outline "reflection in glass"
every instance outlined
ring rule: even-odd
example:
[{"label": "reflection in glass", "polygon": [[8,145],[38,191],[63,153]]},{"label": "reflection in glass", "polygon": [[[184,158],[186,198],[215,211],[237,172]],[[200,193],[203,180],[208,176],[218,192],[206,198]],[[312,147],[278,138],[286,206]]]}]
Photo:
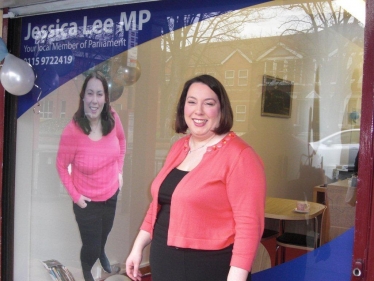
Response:
[{"label": "reflection in glass", "polygon": [[[184,82],[193,76],[205,73],[212,75],[222,82],[228,92],[234,112],[234,131],[250,144],[259,153],[266,167],[268,196],[312,200],[313,186],[335,181],[333,170],[351,166],[356,148],[360,126],[364,27],[363,23],[334,1],[300,1],[294,4],[283,5],[285,1],[269,1],[268,3],[226,13],[219,12],[224,7],[216,6],[204,11],[188,14],[184,11],[176,11],[172,14],[160,16],[153,29],[158,31],[160,36],[137,47],[137,61],[141,67],[141,74],[135,84],[127,85],[114,75],[128,54],[122,53],[107,60],[100,65],[118,87],[113,86],[114,96],[111,100],[122,121],[128,142],[124,171],[124,186],[118,197],[117,215],[108,245],[108,257],[115,262],[122,263],[136,234],[149,202],[149,185],[161,167],[172,142],[179,138],[170,129],[173,122],[175,105]],[[30,237],[29,241],[23,242],[24,237],[15,237],[15,263],[29,268],[30,280],[40,280],[40,260],[56,258],[71,270],[74,276],[79,276],[78,230],[74,224],[73,214],[60,211],[69,209],[70,200],[59,180],[54,167],[58,141],[62,129],[71,118],[78,102],[77,98],[84,76],[77,74],[41,101],[41,114],[35,114],[30,110],[18,119],[17,144],[22,149],[17,152],[16,214],[29,214],[28,225],[24,217],[18,221],[16,216],[16,232]],[[261,100],[264,74],[293,82],[292,107],[290,118],[280,118],[261,115]],[[335,133],[340,137],[349,131],[348,143],[341,141],[336,144],[324,142]],[[24,260],[24,249],[29,249],[30,262]],[[144,257],[145,265],[148,260],[147,252]]]},{"label": "reflection in glass", "polygon": [[313,150],[313,154],[319,155],[323,161],[323,165],[326,175],[330,178],[334,180],[342,179],[340,176],[340,179],[336,173],[336,169],[342,171],[354,173],[355,160],[359,149],[359,139],[360,129],[352,129],[350,130],[340,131],[326,137],[318,141],[309,143]]},{"label": "reflection in glass", "polygon": [[48,260],[42,262],[45,267],[48,271],[53,281],[75,281],[74,277],[72,276],[70,272],[66,267],[56,260]]}]

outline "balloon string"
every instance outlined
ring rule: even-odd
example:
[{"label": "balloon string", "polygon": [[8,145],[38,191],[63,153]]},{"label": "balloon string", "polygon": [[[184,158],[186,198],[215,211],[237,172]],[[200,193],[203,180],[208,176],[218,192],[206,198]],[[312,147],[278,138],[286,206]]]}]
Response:
[{"label": "balloon string", "polygon": [[[36,101],[36,105],[38,108],[38,109],[37,111],[35,106],[33,109],[34,113],[39,114],[40,114],[41,110],[40,112],[40,104],[39,100],[41,96],[42,92],[42,90],[38,85],[34,83],[34,86],[40,90],[39,93],[39,94]],[[37,72],[34,71],[35,75],[35,81],[38,77]],[[31,64],[30,67],[32,67]]]},{"label": "balloon string", "polygon": [[[40,114],[41,110],[40,112],[40,104],[39,100],[42,93],[42,90],[38,85],[34,84],[34,86],[40,90],[39,93],[38,98],[37,96],[37,101],[36,105],[33,109],[34,113],[39,114]],[[38,107],[38,109],[35,108]]]}]

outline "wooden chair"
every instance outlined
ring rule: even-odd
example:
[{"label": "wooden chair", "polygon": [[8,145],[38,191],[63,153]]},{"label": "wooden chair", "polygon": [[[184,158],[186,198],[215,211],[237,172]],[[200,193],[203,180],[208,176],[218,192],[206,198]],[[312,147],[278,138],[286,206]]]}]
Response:
[{"label": "wooden chair", "polygon": [[261,242],[258,247],[255,259],[253,263],[251,272],[252,274],[269,268],[271,267],[271,259],[269,254],[267,250]]},{"label": "wooden chair", "polygon": [[304,250],[311,251],[315,249],[321,245],[321,241],[323,241],[323,233],[324,233],[323,229],[326,209],[328,209],[326,205],[321,216],[321,222],[320,224],[317,217],[314,218],[314,227],[313,236],[308,235],[304,234],[285,232],[280,235],[276,238],[276,246],[275,261],[275,265],[278,265],[278,257],[279,255],[278,250],[281,249],[281,263],[285,262],[285,252],[286,248],[291,248]]}]

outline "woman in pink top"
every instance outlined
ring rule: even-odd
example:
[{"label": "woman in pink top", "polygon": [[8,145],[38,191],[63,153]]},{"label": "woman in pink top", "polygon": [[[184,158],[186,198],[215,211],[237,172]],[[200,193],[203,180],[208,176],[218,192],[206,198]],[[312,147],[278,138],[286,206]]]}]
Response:
[{"label": "woman in pink top", "polygon": [[151,185],[152,201],[130,254],[126,261],[126,273],[133,280],[141,280],[140,266],[143,249],[151,242],[150,257],[152,281],[251,281],[251,269],[264,227],[264,216],[266,185],[263,163],[255,151],[231,130],[233,123],[233,114],[228,96],[222,84],[212,76],[202,75],[189,80],[185,84],[177,108],[175,127],[176,133],[189,133],[174,143],[168,154],[164,165]]},{"label": "woman in pink top", "polygon": [[72,120],[65,128],[61,136],[57,157],[56,166],[62,182],[66,188],[73,201],[73,208],[80,233],[82,244],[80,256],[83,273],[85,281],[94,281],[91,272],[92,267],[98,258],[105,272],[111,272],[111,266],[104,249],[109,234],[113,225],[118,194],[123,184],[122,172],[126,147],[125,134],[119,116],[110,106],[108,84],[105,77],[99,72],[95,71],[88,75],[83,84],[80,94],[79,107]]}]

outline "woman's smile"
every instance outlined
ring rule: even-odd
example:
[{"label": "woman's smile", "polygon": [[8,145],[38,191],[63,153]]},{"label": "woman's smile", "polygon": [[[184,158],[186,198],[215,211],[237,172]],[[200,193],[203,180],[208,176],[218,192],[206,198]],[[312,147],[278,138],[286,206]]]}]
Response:
[{"label": "woman's smile", "polygon": [[195,125],[196,126],[200,127],[205,125],[206,124],[208,120],[204,119],[196,119],[194,118],[192,119]]}]

